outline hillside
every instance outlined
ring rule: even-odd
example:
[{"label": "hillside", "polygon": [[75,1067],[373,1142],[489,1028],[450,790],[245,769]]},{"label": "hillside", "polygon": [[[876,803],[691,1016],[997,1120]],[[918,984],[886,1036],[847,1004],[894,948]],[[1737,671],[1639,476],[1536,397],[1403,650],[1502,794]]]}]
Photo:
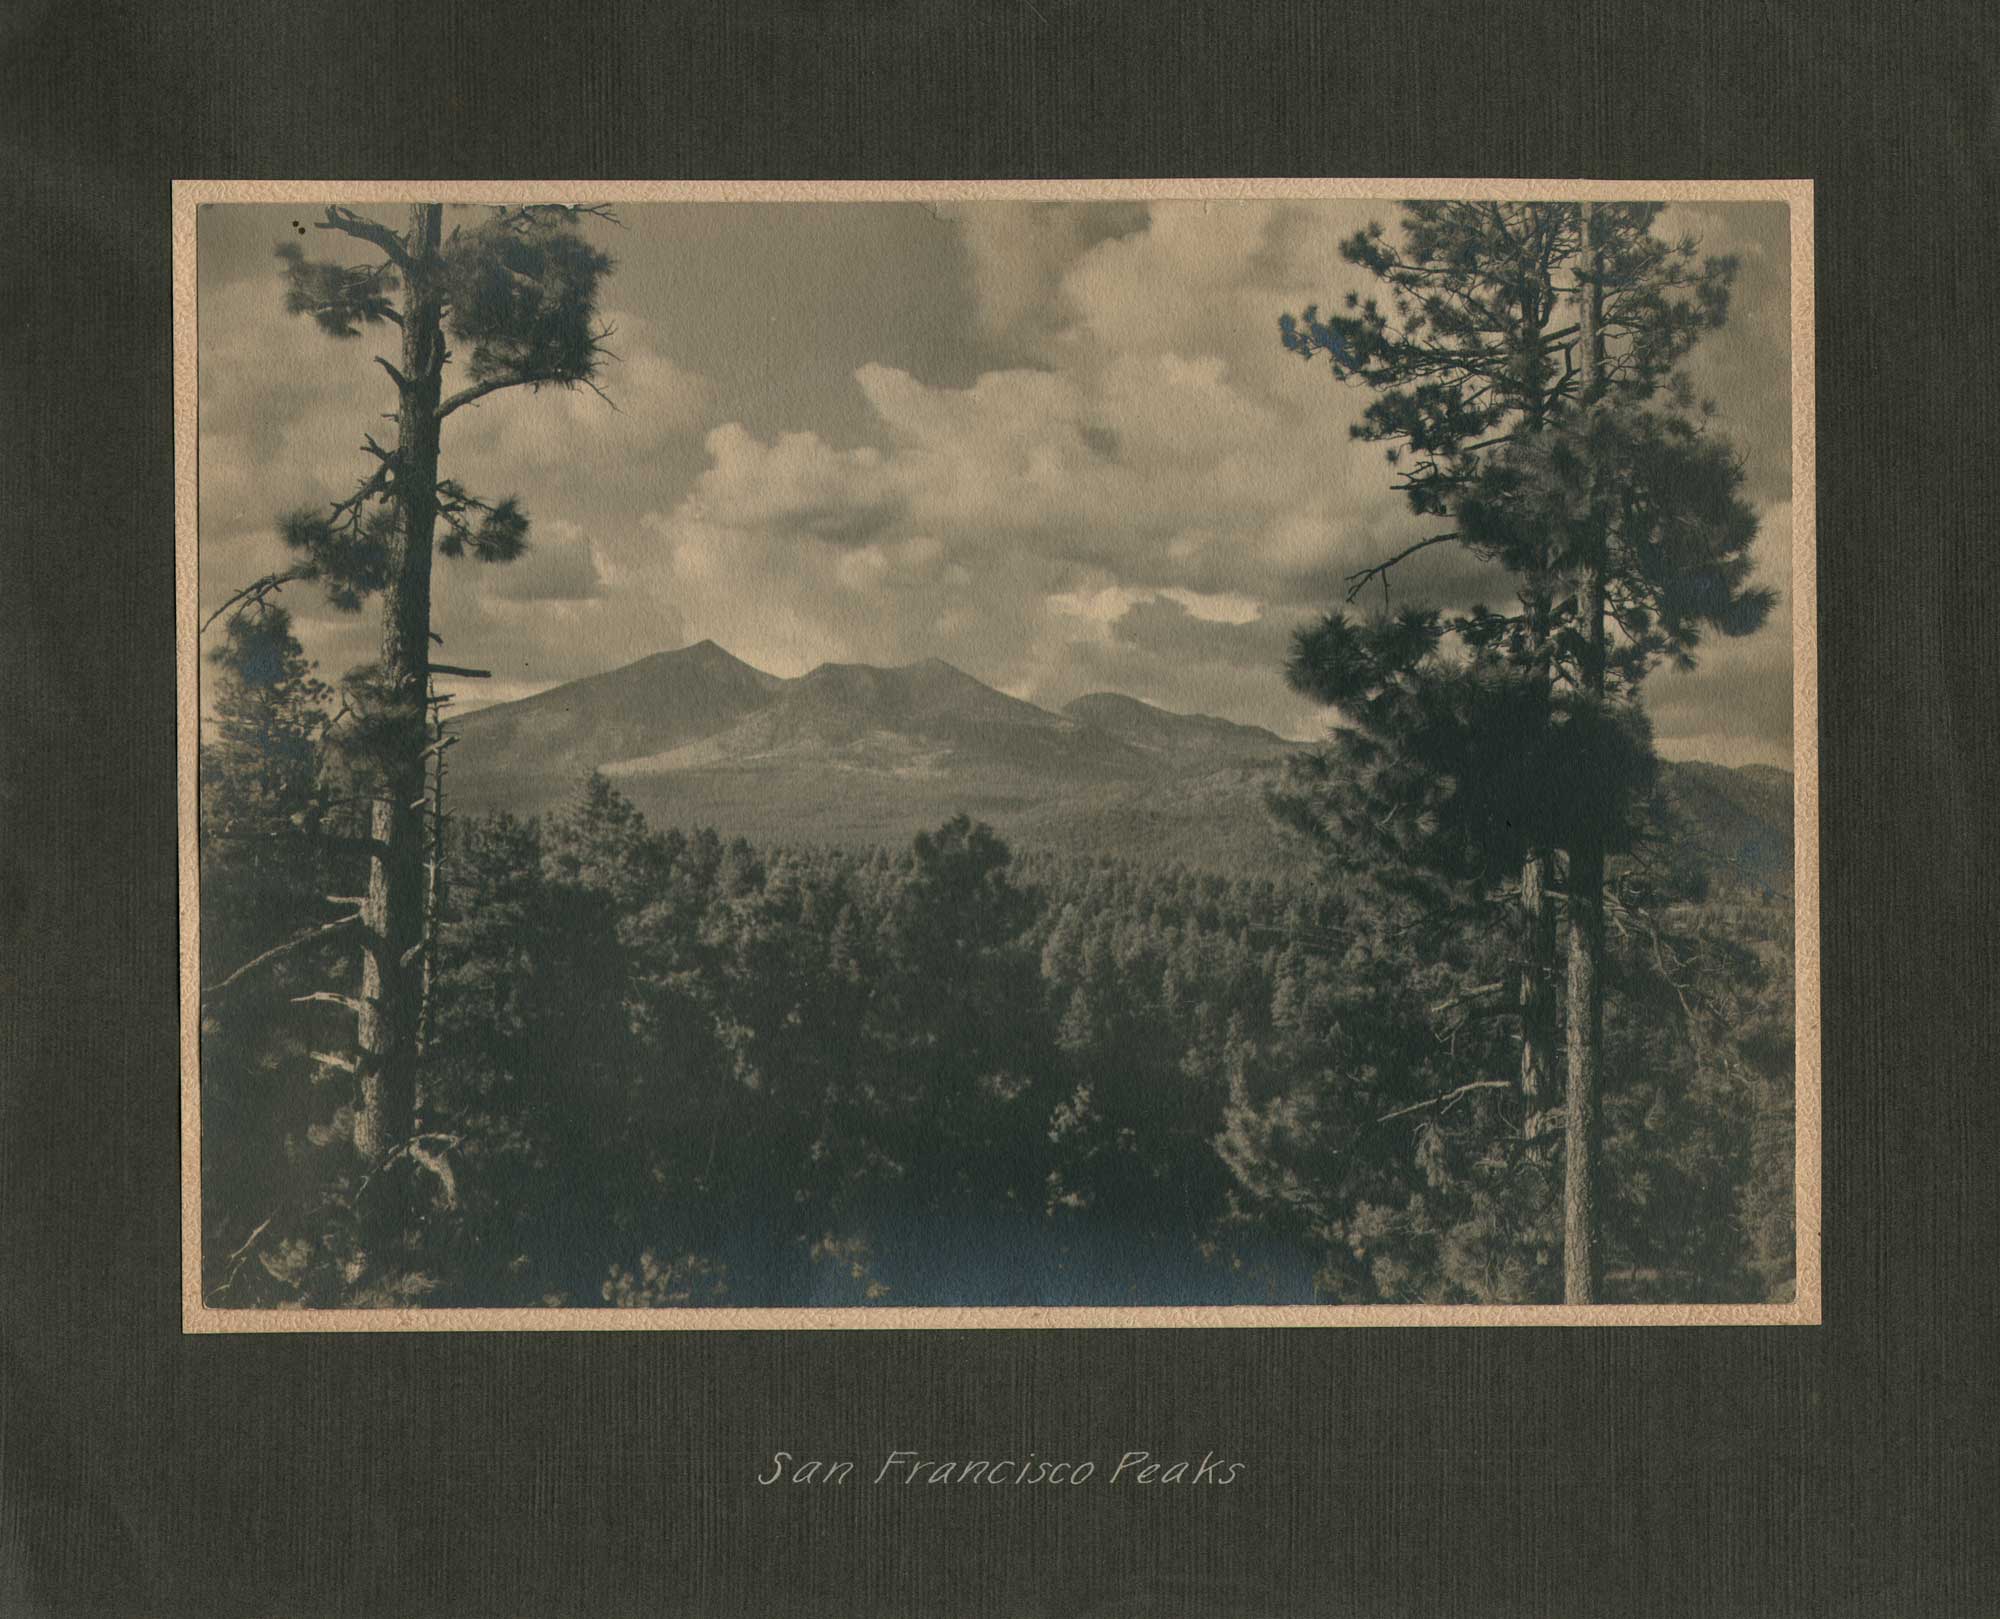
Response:
[{"label": "hillside", "polygon": [[709,640],[685,648],[657,654],[608,672],[574,681],[529,698],[476,711],[453,721],[461,740],[452,761],[460,788],[481,797],[504,798],[528,776],[566,782],[612,761],[661,752],[722,729],[767,704],[786,683],[737,659]]},{"label": "hillside", "polygon": [[1795,893],[1794,779],[1792,773],[1768,766],[1730,767],[1691,761],[1663,765],[1662,782],[1666,797],[1685,825],[1684,834],[1694,853],[1723,886],[1743,884],[1758,892],[1789,898]]},{"label": "hillside", "polygon": [[1297,745],[1269,731],[1203,715],[1187,715],[1170,712],[1121,694],[1102,692],[1081,697],[1066,705],[1062,712],[1158,759],[1254,763],[1279,759]]}]

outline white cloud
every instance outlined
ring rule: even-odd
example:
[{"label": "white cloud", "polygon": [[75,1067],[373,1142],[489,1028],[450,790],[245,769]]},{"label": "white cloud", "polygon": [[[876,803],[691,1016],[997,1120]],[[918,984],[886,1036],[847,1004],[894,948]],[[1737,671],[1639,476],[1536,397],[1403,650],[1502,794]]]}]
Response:
[{"label": "white cloud", "polygon": [[901,501],[877,451],[867,447],[844,451],[834,449],[812,432],[785,433],[767,446],[738,423],[728,423],[708,433],[705,443],[712,465],[698,478],[686,504],[691,515],[728,527],[796,533],[833,541],[862,542],[893,518]]},{"label": "white cloud", "polygon": [[937,211],[956,225],[969,260],[978,321],[984,336],[1041,356],[1077,313],[1063,287],[1066,272],[1097,241],[1141,227],[1146,211],[1137,205],[1084,206],[1045,202],[944,205]]},{"label": "white cloud", "polygon": [[701,374],[677,368],[661,350],[655,324],[627,311],[609,310],[604,318],[613,331],[607,345],[616,357],[603,365],[599,393],[585,387],[503,390],[461,409],[446,420],[446,455],[471,467],[471,476],[504,479],[635,462],[642,463],[678,436],[700,433],[712,402],[712,384]]},{"label": "white cloud", "polygon": [[[1366,396],[1281,349],[1277,317],[1361,284],[1338,257],[1338,241],[1394,204],[1175,203],[1145,208],[966,204],[947,207],[964,253],[939,257],[959,283],[908,309],[908,323],[950,317],[978,328],[978,358],[934,367],[906,354],[816,369],[813,339],[777,321],[738,322],[749,346],[704,378],[672,353],[674,272],[649,263],[630,265],[605,380],[618,411],[586,392],[496,395],[447,425],[447,470],[484,496],[519,491],[536,522],[533,551],[510,567],[439,563],[436,613],[455,660],[496,668],[491,691],[524,690],[706,636],[762,667],[792,675],[828,659],[894,663],[941,655],[1004,688],[1053,703],[1098,688],[1310,734],[1321,722],[1281,681],[1285,637],[1344,596],[1346,575],[1430,531],[1410,516],[1377,447],[1350,437]],[[379,333],[340,345],[279,311],[276,274],[203,287],[202,594],[209,603],[285,559],[270,530],[279,510],[343,493],[367,468],[356,446],[394,401],[372,354],[390,347]],[[1776,624],[1748,642],[1706,648],[1701,675],[1654,683],[1663,740],[1732,732],[1731,692],[1768,693],[1789,666],[1789,636]],[[1759,292],[1736,314],[1747,349],[1713,366],[1719,393],[1769,382],[1772,265],[1745,268]],[[340,618],[302,597],[310,648],[331,672],[373,654],[373,621]],[[1399,575],[1398,599],[1476,589],[1464,559],[1439,547]],[[813,288],[822,323],[875,294],[866,276]],[[634,233],[628,254],[695,252],[663,231]],[[1771,507],[1761,554],[1780,556],[1790,509]],[[1744,698],[1739,730],[1770,726],[1770,702]],[[794,371],[801,383],[775,403],[767,379]]]}]

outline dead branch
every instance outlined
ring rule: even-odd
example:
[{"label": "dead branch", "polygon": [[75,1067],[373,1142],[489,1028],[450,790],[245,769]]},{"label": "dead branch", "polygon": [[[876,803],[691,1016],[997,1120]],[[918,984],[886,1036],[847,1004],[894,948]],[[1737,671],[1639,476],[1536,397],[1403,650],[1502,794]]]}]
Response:
[{"label": "dead branch", "polygon": [[320,727],[320,735],[323,741],[344,719],[354,716],[355,711],[344,694],[339,709],[323,721]]},{"label": "dead branch", "polygon": [[499,228],[511,231],[520,231],[542,215],[558,215],[573,222],[585,218],[593,218],[623,228],[623,223],[612,204],[527,204],[508,209],[496,209],[496,222]]},{"label": "dead branch", "polygon": [[1512,986],[1508,980],[1498,980],[1470,988],[1431,1005],[1429,1009],[1434,1014],[1442,1013],[1475,1000],[1509,990]]},{"label": "dead branch", "polygon": [[1411,556],[1431,546],[1460,539],[1458,533],[1447,533],[1420,540],[1383,562],[1358,571],[1347,576],[1348,590],[1346,599],[1352,603],[1371,579],[1382,578],[1386,586],[1386,575],[1397,565]]},{"label": "dead branch", "polygon": [[315,229],[336,231],[377,246],[398,268],[408,270],[410,262],[403,238],[388,227],[343,207],[328,206],[325,220],[315,223]]},{"label": "dead branch", "polygon": [[1503,1080],[1487,1080],[1470,1082],[1422,1101],[1392,1111],[1378,1118],[1376,1122],[1381,1124],[1412,1113],[1435,1107],[1442,1108],[1472,1092],[1487,1089],[1511,1089],[1514,1082]]},{"label": "dead branch", "polygon": [[225,1294],[234,1284],[255,1243],[275,1218],[277,1211],[273,1210],[250,1234],[239,1248],[226,1257],[231,1263],[230,1271],[223,1281],[204,1295],[205,1304]]},{"label": "dead branch", "polygon": [[240,1259],[248,1253],[257,1239],[275,1218],[276,1209],[254,1229],[239,1248],[226,1257],[232,1260]]},{"label": "dead branch", "polygon": [[293,998],[292,1004],[302,1004],[322,1002],[338,1005],[358,1016],[365,1010],[360,1000],[326,991],[317,991],[306,995]]},{"label": "dead branch", "polygon": [[[455,1136],[430,1135],[414,1137],[408,1144],[408,1153],[411,1159],[430,1171],[439,1181],[443,1190],[445,1207],[450,1210],[458,1206],[455,1175],[443,1151],[457,1145],[459,1138]],[[444,1143],[444,1149],[434,1154],[421,1145],[427,1140],[436,1140]]]},{"label": "dead branch", "polygon": [[320,926],[306,930],[287,941],[255,957],[218,982],[201,990],[203,1002],[219,996],[231,986],[258,967],[315,940],[342,929],[360,920],[362,914],[357,911]]},{"label": "dead branch", "polygon": [[388,491],[393,458],[378,466],[372,474],[357,486],[355,493],[345,499],[332,504],[328,521],[330,528],[354,528],[360,523],[362,510],[371,499]]},{"label": "dead branch", "polygon": [[379,1173],[387,1169],[400,1158],[409,1158],[421,1164],[437,1176],[446,1188],[448,1207],[456,1206],[455,1179],[441,1156],[424,1151],[422,1143],[437,1142],[446,1150],[462,1145],[460,1135],[425,1131],[392,1148],[356,1187],[352,1201],[357,1208],[362,1196]]},{"label": "dead branch", "polygon": [[295,566],[263,577],[235,593],[210,614],[200,627],[203,634],[219,618],[234,608],[239,611],[246,606],[263,604],[267,596],[285,584],[310,577],[312,572],[308,566]]}]

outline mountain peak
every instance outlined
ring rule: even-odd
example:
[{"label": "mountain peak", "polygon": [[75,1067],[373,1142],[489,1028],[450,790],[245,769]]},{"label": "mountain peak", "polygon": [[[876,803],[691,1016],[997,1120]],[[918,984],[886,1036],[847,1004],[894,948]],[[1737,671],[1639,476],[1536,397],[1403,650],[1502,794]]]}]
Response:
[{"label": "mountain peak", "polygon": [[964,671],[937,657],[933,656],[902,664],[875,664],[855,661],[827,660],[815,666],[804,678],[863,674],[877,676],[928,673],[947,673],[965,679],[975,679]]},{"label": "mountain peak", "polygon": [[967,681],[976,681],[977,677],[972,676],[962,669],[936,656],[931,656],[903,666],[901,672],[934,675],[944,675]]},{"label": "mountain peak", "polygon": [[[738,657],[712,639],[705,639],[688,645],[654,654],[624,668],[630,670],[676,668],[702,671],[704,677],[746,682],[772,691],[787,683],[780,677],[771,675]],[[614,676],[625,671],[612,671]]]},{"label": "mountain peak", "polygon": [[706,638],[662,655],[668,657],[732,667],[751,667],[712,639]]},{"label": "mountain peak", "polygon": [[1158,714],[1166,714],[1172,712],[1122,693],[1099,691],[1084,694],[1067,703],[1064,712],[1127,711],[1137,710]]},{"label": "mountain peak", "polygon": [[464,715],[456,725],[465,747],[453,758],[464,779],[517,772],[523,760],[533,760],[537,774],[565,778],[625,757],[655,753],[727,727],[768,702],[787,683],[740,660],[709,639],[687,646],[655,653],[619,668],[578,679],[515,702],[499,704]]}]

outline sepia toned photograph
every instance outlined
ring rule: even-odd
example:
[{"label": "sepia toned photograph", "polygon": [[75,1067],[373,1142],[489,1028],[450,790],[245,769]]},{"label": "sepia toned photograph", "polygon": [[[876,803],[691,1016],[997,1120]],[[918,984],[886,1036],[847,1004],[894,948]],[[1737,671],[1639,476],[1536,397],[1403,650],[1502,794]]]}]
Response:
[{"label": "sepia toned photograph", "polygon": [[179,183],[175,199],[182,850],[183,1324],[189,1331],[1812,1322],[1820,1320],[1810,185],[1365,182],[929,186],[413,187]]}]

